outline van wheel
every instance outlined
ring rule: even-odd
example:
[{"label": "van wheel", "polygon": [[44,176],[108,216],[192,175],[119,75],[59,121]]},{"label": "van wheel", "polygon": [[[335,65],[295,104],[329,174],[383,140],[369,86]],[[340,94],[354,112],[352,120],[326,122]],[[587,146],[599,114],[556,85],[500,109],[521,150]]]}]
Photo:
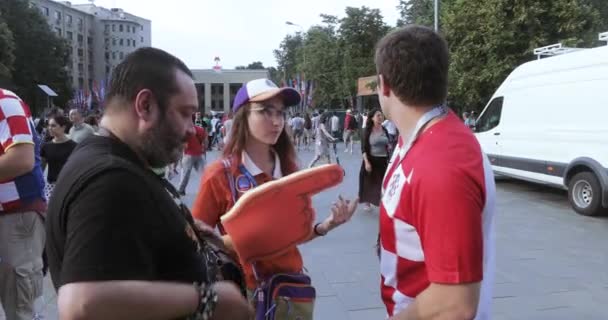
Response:
[{"label": "van wheel", "polygon": [[596,216],[603,213],[603,209],[601,205],[601,186],[595,175],[591,172],[585,171],[576,174],[570,181],[568,188],[568,195],[570,203],[575,211],[581,215],[590,216]]}]

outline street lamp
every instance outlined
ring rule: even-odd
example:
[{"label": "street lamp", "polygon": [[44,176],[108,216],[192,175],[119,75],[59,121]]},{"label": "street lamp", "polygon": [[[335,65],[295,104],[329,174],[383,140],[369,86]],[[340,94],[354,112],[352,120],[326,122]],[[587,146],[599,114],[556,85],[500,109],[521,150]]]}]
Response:
[{"label": "street lamp", "polygon": [[434,28],[437,33],[439,29],[439,0],[434,0]]},{"label": "street lamp", "polygon": [[[300,29],[303,34],[304,32],[304,28],[298,24],[294,23],[290,21],[286,21],[285,24],[290,26],[294,26]],[[306,65],[306,57],[305,50],[302,50],[303,55],[304,65]],[[302,102],[303,105],[306,102]]]}]

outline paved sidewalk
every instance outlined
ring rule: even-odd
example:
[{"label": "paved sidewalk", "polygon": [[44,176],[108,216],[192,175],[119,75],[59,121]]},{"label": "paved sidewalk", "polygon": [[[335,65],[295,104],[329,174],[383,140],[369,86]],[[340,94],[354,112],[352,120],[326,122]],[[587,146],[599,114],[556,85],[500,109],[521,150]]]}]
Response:
[{"label": "paved sidewalk", "polygon": [[[608,303],[608,255],[604,254],[608,243],[608,219],[583,217],[574,213],[569,206],[564,192],[520,182],[504,181],[498,183],[497,242],[497,269],[493,308],[493,320],[584,320],[608,320],[608,312],[605,307]],[[315,310],[316,320],[364,320],[385,319],[385,312],[379,297],[379,270],[374,248],[378,225],[377,211],[367,212],[360,209],[349,224],[335,230],[324,238],[318,239],[301,247],[306,267],[312,276],[319,295]],[[344,183],[337,187],[313,198],[319,221],[327,215],[331,203],[340,193],[349,198],[357,194],[360,155],[352,155],[341,152],[340,157],[347,171]],[[45,290],[45,319],[57,320],[56,302],[48,278]],[[198,187],[199,177],[195,176],[191,180],[185,200],[191,201]],[[312,157],[312,152],[300,152],[301,163],[306,164]]]}]

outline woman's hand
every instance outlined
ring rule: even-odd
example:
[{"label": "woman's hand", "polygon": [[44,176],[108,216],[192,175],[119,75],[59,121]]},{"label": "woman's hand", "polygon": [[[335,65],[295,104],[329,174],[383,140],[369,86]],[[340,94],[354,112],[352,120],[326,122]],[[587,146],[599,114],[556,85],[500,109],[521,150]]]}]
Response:
[{"label": "woman's hand", "polygon": [[327,228],[325,233],[328,232],[336,227],[345,223],[351,219],[358,205],[358,198],[352,200],[346,200],[339,196],[338,200],[333,205],[331,209],[331,214],[326,221],[327,222],[326,226]]},{"label": "woman's hand", "polygon": [[371,163],[367,161],[365,161],[365,170],[369,173],[371,173],[372,169]]}]

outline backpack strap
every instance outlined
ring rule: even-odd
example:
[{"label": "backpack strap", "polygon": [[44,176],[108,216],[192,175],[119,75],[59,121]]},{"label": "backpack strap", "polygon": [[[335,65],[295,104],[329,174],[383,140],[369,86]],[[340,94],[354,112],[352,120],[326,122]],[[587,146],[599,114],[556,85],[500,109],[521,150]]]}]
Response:
[{"label": "backpack strap", "polygon": [[233,203],[235,204],[238,199],[238,198],[235,186],[234,177],[231,171],[231,161],[228,159],[223,159],[222,161],[224,168],[225,174],[228,182],[232,197]]},{"label": "backpack strap", "polygon": [[[222,163],[224,168],[225,175],[229,185],[229,189],[230,189],[233,202],[233,205],[236,204],[237,199],[238,201],[238,196],[236,190],[234,181],[234,177],[231,171],[231,163],[230,159],[222,159]],[[217,226],[221,234],[226,234],[226,231],[220,221]]]}]

